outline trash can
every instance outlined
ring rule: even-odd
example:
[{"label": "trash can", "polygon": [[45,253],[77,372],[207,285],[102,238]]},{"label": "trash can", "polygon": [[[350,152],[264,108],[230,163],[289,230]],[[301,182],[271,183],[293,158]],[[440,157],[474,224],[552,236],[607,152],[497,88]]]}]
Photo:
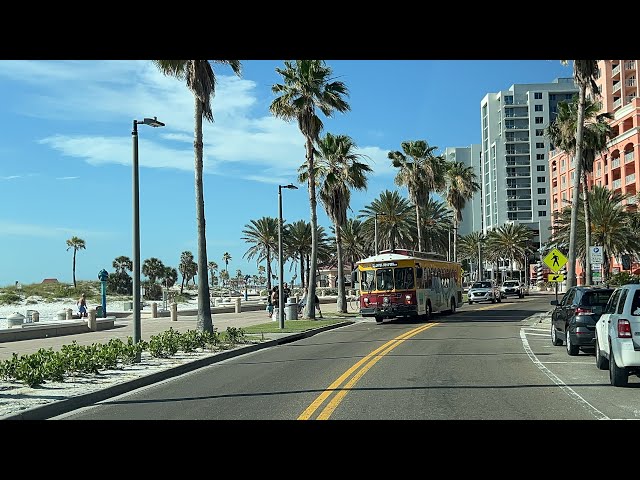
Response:
[{"label": "trash can", "polygon": [[[296,299],[289,298],[288,301],[285,305],[285,311],[286,319],[289,320],[297,320],[298,318],[298,307]],[[293,303],[290,302],[293,300]]]},{"label": "trash can", "polygon": [[99,305],[95,307],[96,313],[96,317],[98,318],[102,318],[103,316],[102,305]]}]

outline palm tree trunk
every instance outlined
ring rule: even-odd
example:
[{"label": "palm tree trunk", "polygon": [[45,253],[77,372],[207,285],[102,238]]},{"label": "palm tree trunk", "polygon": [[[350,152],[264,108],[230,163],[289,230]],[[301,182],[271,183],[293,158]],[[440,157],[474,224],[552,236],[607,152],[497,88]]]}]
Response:
[{"label": "palm tree trunk", "polygon": [[573,183],[573,191],[571,215],[570,230],[570,237],[568,257],[567,280],[567,289],[577,285],[576,272],[576,261],[577,225],[579,202],[579,194],[582,172],[582,162],[581,162],[583,146],[583,138],[584,116],[586,92],[586,85],[582,81],[579,87],[579,100],[577,114],[576,147],[574,163],[575,167]]},{"label": "palm tree trunk", "polygon": [[583,171],[582,179],[583,201],[585,224],[585,244],[586,248],[585,259],[585,285],[592,285],[592,271],[590,257],[591,233],[591,223],[588,193],[588,176],[586,171]]},{"label": "palm tree trunk", "polygon": [[338,281],[337,289],[338,293],[337,304],[337,312],[347,313],[347,307],[346,294],[344,286],[345,282],[344,281],[343,262],[342,253],[340,226],[335,224],[336,240],[337,266],[338,271],[337,274],[337,283]]},{"label": "palm tree trunk", "polygon": [[197,234],[198,238],[198,260],[197,264],[198,268],[198,316],[196,324],[197,330],[205,332],[213,333],[213,325],[211,315],[211,309],[209,288],[207,276],[207,269],[208,265],[206,247],[206,230],[204,206],[203,181],[203,151],[202,128],[202,105],[198,97],[194,95],[195,105],[195,137],[194,141],[195,159],[195,179]]},{"label": "palm tree trunk", "polygon": [[458,226],[458,222],[457,218],[454,218],[454,224],[453,245],[453,261],[457,263],[457,238]]},{"label": "palm tree trunk", "polygon": [[77,251],[74,247],[73,262],[73,278],[74,288],[77,288],[76,279],[76,273],[75,275],[76,269],[76,253]]},{"label": "palm tree trunk", "polygon": [[418,204],[416,203],[415,207],[416,211],[417,232],[418,238],[418,251],[421,252],[422,250],[422,238],[421,231],[420,212],[420,208]]},{"label": "palm tree trunk", "polygon": [[180,291],[180,294],[183,294],[183,290],[185,281],[185,277],[183,274],[182,279]]},{"label": "palm tree trunk", "polygon": [[267,286],[268,296],[270,293],[272,288],[271,281],[271,267],[270,262],[271,258],[270,249],[271,248],[267,247],[266,258],[267,265],[266,269],[267,279]]},{"label": "palm tree trunk", "polygon": [[[308,167],[308,188],[310,201],[311,221],[312,249],[310,261],[310,271],[310,277],[313,271],[314,278],[317,267],[317,254],[318,246],[317,229],[316,200],[315,171],[313,149],[313,143],[311,137],[306,137],[306,144]],[[307,301],[303,313],[303,318],[315,319],[315,299],[316,283],[315,279],[309,278]]]},{"label": "palm tree trunk", "polygon": [[305,281],[304,259],[304,254],[301,252],[299,252],[300,256],[300,262],[301,288],[304,290],[306,284]]}]

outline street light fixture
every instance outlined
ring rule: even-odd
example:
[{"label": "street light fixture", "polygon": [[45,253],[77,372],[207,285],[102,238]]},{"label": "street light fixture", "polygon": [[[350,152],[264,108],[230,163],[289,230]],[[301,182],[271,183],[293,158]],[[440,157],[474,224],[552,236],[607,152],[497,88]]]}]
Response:
[{"label": "street light fixture", "polygon": [[278,243],[279,265],[279,291],[278,310],[279,328],[284,329],[284,311],[283,274],[283,260],[282,229],[283,225],[282,204],[282,188],[291,189],[298,189],[298,187],[292,184],[287,185],[279,185],[278,188],[279,213],[278,222]]},{"label": "street light fixture", "polygon": [[386,216],[386,214],[382,213],[375,212],[374,227],[374,231],[375,255],[378,255],[379,251],[378,246],[378,222],[377,220],[378,216]]},{"label": "street light fixture", "polygon": [[[138,150],[138,132],[137,125],[141,124],[153,127],[161,127],[166,125],[156,119],[157,117],[150,118],[146,117],[141,121],[137,120],[133,120],[133,129],[132,133],[133,147],[133,168],[132,172],[133,184],[133,284],[133,326],[134,324],[133,339],[135,345],[141,341],[140,285],[140,236],[139,213],[139,173]],[[140,362],[140,354],[136,354],[136,362]]]}]

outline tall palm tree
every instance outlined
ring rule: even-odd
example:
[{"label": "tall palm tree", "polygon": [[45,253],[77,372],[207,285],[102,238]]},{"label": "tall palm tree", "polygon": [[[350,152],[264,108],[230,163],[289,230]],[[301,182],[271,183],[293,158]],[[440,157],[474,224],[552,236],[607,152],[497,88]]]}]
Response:
[{"label": "tall palm tree", "polygon": [[227,279],[229,278],[228,271],[228,265],[231,260],[232,260],[232,256],[227,252],[225,252],[222,258],[225,263],[225,270],[227,273]]},{"label": "tall palm tree", "polygon": [[123,274],[127,271],[132,271],[133,267],[132,261],[129,257],[125,256],[120,256],[113,260],[112,265],[116,272]]},{"label": "tall palm tree", "polygon": [[477,267],[477,273],[476,280],[482,280],[482,256],[481,251],[485,243],[485,235],[480,230],[461,237],[459,242],[460,254],[460,258],[469,260],[475,263]]},{"label": "tall palm tree", "polygon": [[487,239],[488,244],[493,251],[500,252],[501,259],[510,259],[510,266],[511,278],[513,278],[515,259],[521,260],[525,255],[530,247],[534,235],[532,230],[521,224],[506,223],[496,229],[491,231]]},{"label": "tall palm tree", "polygon": [[304,274],[308,271],[305,267],[305,260],[312,254],[312,241],[311,224],[303,220],[299,220],[284,226],[283,235],[284,250],[287,252],[287,256],[294,261],[300,261],[300,271],[301,287],[303,288],[309,284],[309,277]]},{"label": "tall palm tree", "polygon": [[[314,143],[318,141],[323,127],[322,121],[317,114],[317,110],[327,117],[331,117],[334,112],[347,112],[350,108],[345,99],[348,95],[348,90],[344,82],[332,80],[332,69],[322,60],[284,61],[285,69],[276,68],[276,72],[283,76],[283,83],[272,85],[272,92],[278,95],[270,105],[270,110],[273,115],[286,121],[297,121],[300,130],[305,139],[307,169],[309,173],[308,186],[311,216],[312,247],[310,271],[315,272],[317,267],[318,246],[316,206],[316,188],[314,156]],[[314,298],[316,283],[311,281],[308,287],[307,300],[303,314],[303,318],[315,318]]]},{"label": "tall palm tree", "polygon": [[263,217],[257,220],[251,220],[242,231],[243,235],[242,240],[252,245],[245,253],[242,257],[250,260],[256,257],[257,266],[264,260],[266,264],[267,290],[271,291],[271,260],[274,253],[278,248],[278,219],[273,217]]},{"label": "tall palm tree", "polygon": [[341,235],[344,258],[349,262],[352,271],[355,267],[355,263],[369,255],[366,247],[366,238],[363,234],[362,225],[362,221],[354,218],[349,218],[341,228]]},{"label": "tall palm tree", "polygon": [[[574,162],[575,166],[575,175],[573,181],[573,192],[571,216],[571,233],[569,241],[568,263],[567,272],[568,276],[567,281],[567,287],[570,288],[577,284],[576,277],[576,228],[578,215],[579,201],[579,189],[582,176],[582,162],[578,159],[582,159],[583,153],[583,137],[585,105],[588,88],[594,95],[598,95],[598,89],[595,79],[598,73],[597,60],[573,60],[573,76],[579,90],[576,129],[575,140],[576,138],[575,158],[579,160]],[[566,65],[569,60],[562,60],[561,62]]]},{"label": "tall palm tree", "polygon": [[76,277],[76,255],[78,250],[82,250],[86,249],[86,245],[84,240],[74,235],[71,239],[66,240],[67,250],[73,249],[73,268],[72,270],[73,274],[73,278],[74,288],[77,288]]},{"label": "tall palm tree", "polygon": [[[612,135],[612,129],[608,121],[612,119],[613,115],[609,113],[598,114],[602,104],[593,102],[590,98],[585,100],[583,139],[583,154],[580,160],[582,175],[581,183],[583,193],[589,190],[589,174],[593,172],[594,160],[599,154],[607,149],[607,143]],[[578,97],[574,96],[572,102],[559,102],[558,107],[558,113],[556,117],[546,130],[545,134],[555,146],[570,156],[575,154],[576,142],[575,132],[577,128]],[[587,245],[591,245],[591,227],[589,203],[589,195],[582,195],[584,212],[586,220],[585,240]],[[591,263],[589,258],[585,263],[585,284],[590,286],[592,282]]]},{"label": "tall palm tree", "polygon": [[438,148],[429,146],[427,142],[423,140],[416,141],[405,141],[401,143],[403,152],[397,151],[388,152],[388,157],[392,162],[392,167],[400,168],[394,180],[397,186],[407,186],[409,199],[415,207],[416,214],[417,236],[418,251],[422,251],[421,218],[420,211],[421,205],[425,203],[431,191],[436,190],[442,183],[441,157],[436,157],[433,152]]},{"label": "tall palm tree", "polygon": [[401,197],[398,191],[385,190],[379,197],[361,209],[357,218],[364,219],[363,230],[369,239],[370,251],[375,253],[376,249],[374,244],[376,212],[378,215],[378,241],[380,245],[380,250],[402,248],[410,249],[415,248],[415,218],[412,214],[413,207],[405,198]]},{"label": "tall palm tree", "polygon": [[[319,196],[327,214],[333,223],[333,229],[335,234],[337,269],[337,282],[338,288],[337,311],[347,313],[346,293],[344,287],[343,259],[341,233],[341,229],[347,221],[347,211],[350,207],[351,190],[366,190],[367,184],[366,174],[372,171],[369,165],[358,160],[365,156],[355,153],[356,144],[348,135],[334,135],[328,133],[318,141],[317,159],[315,164],[316,170],[315,174],[319,191]],[[305,183],[308,179],[309,174],[306,164],[299,168],[299,181]]]},{"label": "tall palm tree", "polygon": [[423,236],[425,247],[425,251],[445,254],[449,248],[449,233],[453,225],[452,216],[452,212],[444,202],[435,199],[430,196],[421,209],[421,221]]},{"label": "tall palm tree", "polygon": [[480,191],[481,187],[477,181],[477,177],[472,167],[468,166],[461,162],[447,162],[445,168],[445,185],[444,192],[446,201],[454,212],[453,221],[453,262],[457,261],[457,234],[459,222],[463,220],[462,213],[467,201],[471,199],[476,192]]},{"label": "tall palm tree", "polygon": [[197,272],[197,265],[194,261],[194,257],[192,252],[188,251],[182,251],[179,264],[178,269],[182,277],[180,292],[182,295],[185,283],[188,285],[189,280],[193,278]]},{"label": "tall palm tree", "polygon": [[228,65],[236,75],[240,76],[242,63],[238,60],[153,60],[154,64],[166,75],[185,81],[187,86],[194,96],[194,116],[195,122],[194,133],[196,217],[198,244],[198,318],[196,324],[197,330],[213,333],[209,287],[207,275],[206,226],[204,206],[203,171],[203,135],[202,126],[203,118],[210,122],[214,121],[211,102],[215,94],[216,78],[211,62]]},{"label": "tall palm tree", "polygon": [[217,273],[219,267],[217,263],[214,261],[208,261],[208,269],[211,280],[212,287],[214,283],[213,280]]}]

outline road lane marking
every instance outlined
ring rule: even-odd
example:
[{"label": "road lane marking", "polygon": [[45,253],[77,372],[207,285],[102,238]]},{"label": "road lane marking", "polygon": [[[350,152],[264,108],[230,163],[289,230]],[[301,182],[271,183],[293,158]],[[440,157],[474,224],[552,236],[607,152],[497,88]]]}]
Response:
[{"label": "road lane marking", "polygon": [[[433,323],[421,326],[404,333],[393,339],[388,341],[368,354],[357,362],[327,387],[304,411],[298,418],[298,420],[308,420],[334,392],[337,392],[334,398],[327,405],[318,418],[326,420],[337,407],[347,393],[367,371],[385,355],[406,340],[422,332],[439,324],[440,323]],[[340,387],[353,373],[354,375],[345,385],[342,389]]]},{"label": "road lane marking", "polygon": [[592,405],[565,383],[545,366],[536,356],[531,349],[527,339],[523,327],[520,331],[521,340],[525,351],[534,364],[550,379],[590,414],[600,420],[610,420],[607,416]]}]

